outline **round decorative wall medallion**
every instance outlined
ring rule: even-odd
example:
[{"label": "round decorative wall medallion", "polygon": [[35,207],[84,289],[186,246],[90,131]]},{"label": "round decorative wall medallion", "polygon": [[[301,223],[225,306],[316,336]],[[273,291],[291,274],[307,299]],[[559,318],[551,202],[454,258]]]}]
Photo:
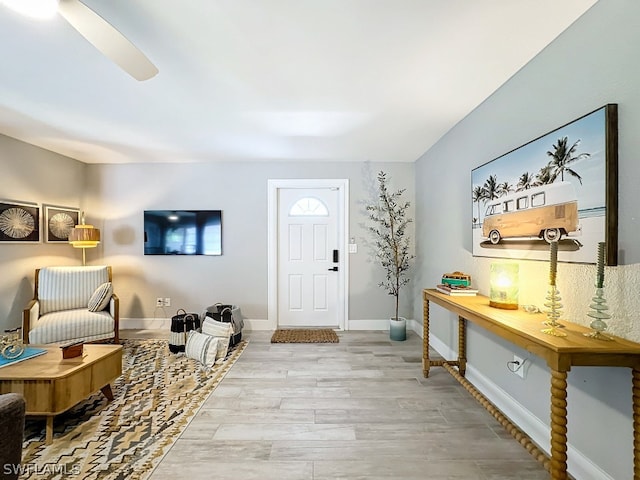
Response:
[{"label": "round decorative wall medallion", "polygon": [[33,216],[27,211],[21,208],[13,207],[7,209],[0,213],[0,231],[10,238],[21,239],[30,235],[35,229],[35,221]]},{"label": "round decorative wall medallion", "polygon": [[56,237],[62,239],[68,239],[69,233],[74,227],[74,221],[72,217],[66,213],[57,213],[50,218],[48,227],[51,232]]}]

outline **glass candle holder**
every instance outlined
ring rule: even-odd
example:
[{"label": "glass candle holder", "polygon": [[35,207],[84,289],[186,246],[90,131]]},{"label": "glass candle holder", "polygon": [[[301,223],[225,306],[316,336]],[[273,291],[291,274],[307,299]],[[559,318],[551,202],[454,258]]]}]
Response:
[{"label": "glass candle holder", "polygon": [[546,334],[563,337],[568,335],[560,330],[565,326],[557,322],[560,317],[563,305],[562,306],[560,293],[555,285],[550,285],[547,293],[545,305],[546,309],[547,321],[542,323],[548,327],[541,330],[541,331]]},{"label": "glass candle holder", "polygon": [[490,269],[490,306],[497,308],[507,309],[518,310],[519,279],[519,265],[516,263],[492,263]]}]

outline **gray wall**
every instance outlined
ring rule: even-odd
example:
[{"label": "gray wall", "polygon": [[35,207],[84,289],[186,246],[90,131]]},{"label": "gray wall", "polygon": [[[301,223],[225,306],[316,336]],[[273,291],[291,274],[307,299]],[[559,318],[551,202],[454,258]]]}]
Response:
[{"label": "gray wall", "polygon": [[[407,188],[406,198],[413,202],[414,163],[252,163],[87,165],[5,137],[0,137],[0,173],[3,179],[2,198],[85,208],[87,221],[101,229],[102,241],[99,247],[87,251],[87,264],[112,264],[114,271],[114,287],[121,300],[121,315],[125,329],[127,320],[171,316],[177,308],[200,312],[208,305],[220,301],[240,304],[247,320],[266,320],[267,314],[267,180],[279,178],[346,178],[350,180],[350,237],[355,237],[359,247],[358,253],[350,255],[350,328],[369,325],[368,321],[387,319],[393,312],[393,301],[377,285],[382,278],[382,270],[371,261],[367,245],[364,204],[372,198],[376,172],[382,168],[389,173],[394,188]],[[223,213],[223,256],[161,257],[143,255],[143,210],[148,209],[221,209]],[[67,245],[41,243],[26,245],[0,245],[0,327],[7,328],[20,325],[22,308],[32,296],[34,268],[47,265],[79,265],[81,254]],[[406,289],[401,314],[413,319],[412,289]],[[173,304],[162,312],[155,309],[155,297],[170,297]]]},{"label": "gray wall", "polygon": [[[238,304],[249,319],[262,320],[267,319],[267,179],[288,178],[346,178],[350,180],[350,236],[355,236],[360,247],[357,254],[350,255],[350,320],[387,319],[393,307],[391,298],[382,294],[377,284],[381,277],[381,270],[371,263],[364,244],[366,237],[363,201],[370,197],[376,171],[382,168],[389,173],[395,186],[408,188],[407,199],[413,200],[413,163],[370,164],[366,163],[251,163],[237,163],[151,165],[141,164],[88,166],[88,211],[103,217],[99,222],[103,230],[102,257],[117,271],[117,286],[123,305],[121,316],[133,318],[150,318],[154,316],[156,297],[172,297],[171,313],[179,307],[198,312],[208,305],[219,301]],[[143,255],[143,209],[221,209],[223,213],[223,255],[216,257],[163,257]],[[408,288],[403,313],[409,318],[413,317],[411,292]]]},{"label": "gray wall", "polygon": [[[416,203],[418,264],[414,286],[415,312],[420,306],[419,288],[434,285],[443,272],[458,269],[470,272],[482,293],[488,293],[489,260],[471,257],[471,170],[480,165],[608,103],[619,103],[619,267],[606,269],[606,295],[614,316],[609,323],[613,332],[639,342],[638,298],[640,253],[637,191],[640,179],[637,157],[640,147],[637,129],[640,124],[640,64],[638,60],[640,2],[620,0],[602,0],[447,134],[416,162]],[[575,368],[569,375],[569,441],[587,463],[591,460],[595,473],[583,473],[579,478],[632,478],[632,440],[631,375],[627,368]],[[506,364],[514,354],[527,355],[491,334],[471,326],[468,339],[470,375],[474,383],[492,385],[484,391],[499,404],[509,397],[525,408],[523,415],[534,414],[533,423],[549,427],[549,376],[545,363],[535,357],[524,381],[507,371]],[[565,307],[566,318],[585,324],[595,273],[593,266],[559,264],[558,283]],[[521,303],[542,304],[547,283],[548,267],[546,262],[520,262],[520,277],[528,280],[521,288]],[[456,317],[435,306],[431,315],[432,333],[442,348],[456,349]],[[447,208],[442,208],[441,198],[449,198]]]},{"label": "gray wall", "polygon": [[[10,138],[0,135],[0,199],[34,203],[74,207],[81,207],[85,182],[85,165],[75,160],[55,154]],[[44,234],[40,244],[0,244],[0,331],[21,325],[21,314],[24,307],[33,294],[34,269],[44,265],[77,265],[81,258],[78,251],[66,244],[44,243]]]}]

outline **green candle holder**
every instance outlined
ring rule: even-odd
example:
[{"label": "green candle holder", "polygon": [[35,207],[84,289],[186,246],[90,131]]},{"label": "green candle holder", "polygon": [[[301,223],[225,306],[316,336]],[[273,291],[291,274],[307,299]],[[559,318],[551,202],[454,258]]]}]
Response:
[{"label": "green candle holder", "polygon": [[556,286],[557,264],[557,260],[558,242],[553,240],[550,244],[550,263],[549,286],[548,292],[546,298],[545,307],[547,308],[546,313],[548,320],[542,323],[548,327],[540,331],[546,334],[561,337],[567,336],[567,334],[559,330],[565,326],[557,322],[561,315],[562,306],[560,293]]},{"label": "green candle holder", "polygon": [[608,308],[604,294],[603,285],[604,287],[604,258],[605,242],[599,242],[598,247],[597,269],[596,282],[596,291],[595,295],[592,299],[593,304],[590,304],[591,312],[586,314],[593,319],[590,326],[594,331],[583,335],[600,340],[610,340],[612,339],[602,333],[607,329],[607,325],[604,319],[610,319],[612,316],[605,312]]}]

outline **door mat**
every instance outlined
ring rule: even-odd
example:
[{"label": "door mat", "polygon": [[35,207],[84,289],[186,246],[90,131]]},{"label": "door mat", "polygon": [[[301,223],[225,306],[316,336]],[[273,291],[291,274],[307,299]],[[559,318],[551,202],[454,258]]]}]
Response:
[{"label": "door mat", "polygon": [[277,329],[272,336],[271,343],[339,343],[339,339],[335,331],[331,329]]}]

